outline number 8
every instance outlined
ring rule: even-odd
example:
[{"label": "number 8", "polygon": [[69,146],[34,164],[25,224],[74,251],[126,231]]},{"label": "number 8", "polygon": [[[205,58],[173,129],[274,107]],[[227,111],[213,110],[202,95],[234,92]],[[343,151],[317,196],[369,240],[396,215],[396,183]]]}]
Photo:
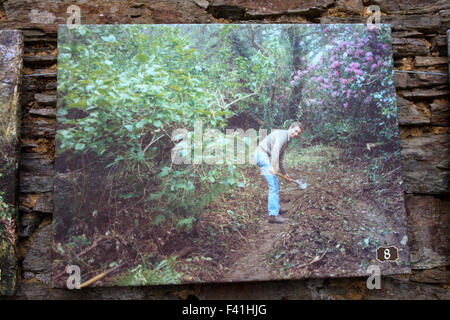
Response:
[{"label": "number 8", "polygon": [[390,249],[388,248],[384,250],[384,259],[389,260],[391,256],[390,251]]}]

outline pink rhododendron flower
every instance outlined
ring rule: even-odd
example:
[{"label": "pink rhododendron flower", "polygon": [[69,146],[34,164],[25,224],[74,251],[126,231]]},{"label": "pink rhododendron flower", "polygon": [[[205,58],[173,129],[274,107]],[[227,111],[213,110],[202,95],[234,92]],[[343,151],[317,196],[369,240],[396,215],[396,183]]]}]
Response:
[{"label": "pink rhododendron flower", "polygon": [[335,61],[331,64],[330,68],[331,67],[333,69],[337,68],[340,64],[339,62]]},{"label": "pink rhododendron flower", "polygon": [[295,85],[295,81],[291,80],[293,81],[290,81],[291,86],[294,86]]}]

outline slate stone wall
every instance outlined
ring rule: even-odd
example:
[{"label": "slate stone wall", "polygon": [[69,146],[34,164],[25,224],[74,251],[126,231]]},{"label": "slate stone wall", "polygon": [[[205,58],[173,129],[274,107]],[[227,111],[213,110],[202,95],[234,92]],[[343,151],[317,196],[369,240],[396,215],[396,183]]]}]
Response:
[{"label": "slate stone wall", "polygon": [[[22,29],[25,41],[22,98],[22,132],[21,136],[19,250],[20,275],[15,299],[89,298],[108,299],[184,299],[193,294],[201,299],[212,298],[324,299],[450,299],[450,293],[450,207],[449,166],[450,144],[448,57],[447,31],[450,27],[450,3],[446,0],[372,0],[318,0],[194,0],[112,1],[2,0],[0,4],[0,29]],[[360,278],[268,282],[264,283],[170,286],[151,288],[89,288],[78,291],[49,288],[53,174],[56,91],[57,24],[65,24],[69,15],[66,10],[73,3],[81,8],[81,24],[106,23],[356,23],[365,23],[368,16],[366,9],[369,5],[378,5],[381,10],[381,22],[392,24],[392,29],[404,180],[411,260],[413,271],[411,275],[383,277],[381,290],[366,290],[366,279]]]}]

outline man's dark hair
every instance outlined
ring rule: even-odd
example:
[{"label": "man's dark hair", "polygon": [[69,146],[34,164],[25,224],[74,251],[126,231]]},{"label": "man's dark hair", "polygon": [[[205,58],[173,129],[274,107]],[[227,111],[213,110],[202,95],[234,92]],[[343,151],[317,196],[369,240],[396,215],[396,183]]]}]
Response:
[{"label": "man's dark hair", "polygon": [[293,121],[289,127],[289,129],[296,127],[302,128],[302,126],[300,122],[296,121],[294,121],[294,123]]}]

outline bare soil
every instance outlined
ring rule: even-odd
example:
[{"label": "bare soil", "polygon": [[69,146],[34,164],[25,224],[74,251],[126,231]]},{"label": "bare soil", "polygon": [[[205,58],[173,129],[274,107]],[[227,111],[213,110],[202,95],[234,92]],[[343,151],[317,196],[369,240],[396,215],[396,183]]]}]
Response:
[{"label": "bare soil", "polygon": [[[285,216],[289,220],[288,224],[272,224],[267,222],[266,201],[267,187],[263,178],[256,174],[251,177],[255,180],[255,189],[246,189],[240,196],[253,192],[257,193],[260,198],[255,211],[253,205],[247,202],[247,207],[256,217],[251,229],[245,235],[238,248],[227,255],[216,257],[224,267],[219,277],[214,281],[228,282],[333,276],[337,277],[367,275],[367,267],[374,264],[379,265],[384,275],[409,272],[405,218],[403,195],[401,184],[401,171],[399,167],[391,171],[382,173],[378,172],[377,181],[370,181],[370,170],[367,163],[359,159],[351,160],[339,158],[343,150],[323,149],[318,148],[302,154],[294,154],[290,156],[289,174],[295,178],[300,178],[308,183],[307,189],[303,190],[291,183],[280,180],[280,198],[287,204],[289,211]],[[380,246],[397,246],[400,258],[397,262],[379,262],[376,258],[376,249]],[[225,208],[233,208],[233,203],[221,203]]]},{"label": "bare soil", "polygon": [[[267,221],[267,185],[257,166],[247,166],[240,169],[245,185],[223,193],[206,207],[198,217],[192,231],[160,228],[150,234],[152,220],[144,215],[140,216],[139,227],[131,225],[139,208],[128,204],[106,223],[96,223],[95,216],[90,217],[93,226],[102,226],[94,230],[83,224],[73,226],[74,230],[91,230],[84,235],[90,241],[88,245],[69,243],[56,244],[68,250],[76,263],[83,265],[85,271],[84,278],[90,279],[104,272],[109,272],[101,279],[95,282],[94,286],[107,285],[128,271],[145,262],[150,269],[162,262],[176,256],[174,271],[179,273],[179,283],[209,282],[233,282],[320,277],[367,276],[367,266],[374,264],[379,265],[384,275],[409,272],[404,205],[399,164],[379,167],[375,173],[368,167],[368,163],[360,158],[342,157],[342,150],[321,146],[299,151],[290,150],[287,159],[287,170],[291,177],[307,181],[308,187],[304,190],[287,181],[279,181],[282,205],[288,207],[287,224],[272,224]],[[377,262],[375,253],[378,246],[396,246],[399,250],[399,260],[395,262]],[[67,253],[62,254],[56,249],[54,256],[62,258],[54,263],[54,284],[65,286],[64,266],[67,261]]]}]

